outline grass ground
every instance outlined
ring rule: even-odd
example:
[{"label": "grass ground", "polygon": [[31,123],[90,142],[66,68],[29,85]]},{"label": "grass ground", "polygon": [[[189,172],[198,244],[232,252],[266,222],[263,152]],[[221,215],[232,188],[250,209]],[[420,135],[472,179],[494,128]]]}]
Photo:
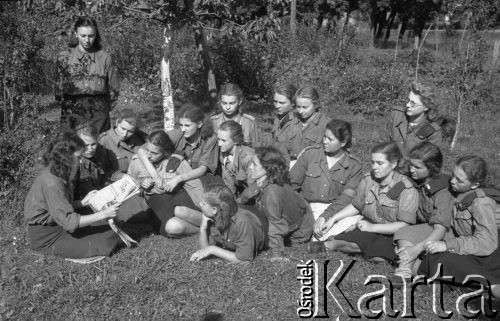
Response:
[{"label": "grass ground", "polygon": [[[180,239],[169,239],[154,235],[146,236],[134,249],[123,249],[110,258],[91,265],[77,265],[59,258],[47,257],[30,250],[26,230],[22,222],[22,202],[24,195],[12,195],[9,200],[2,198],[2,218],[0,226],[0,320],[217,320],[211,317],[223,315],[223,320],[296,320],[301,288],[297,266],[300,261],[315,259],[321,267],[324,261],[330,260],[326,278],[332,277],[341,261],[347,266],[351,261],[357,260],[352,269],[339,286],[355,308],[363,294],[380,289],[380,285],[363,286],[366,276],[376,274],[390,276],[394,268],[387,264],[373,264],[360,257],[354,257],[335,252],[314,254],[309,251],[306,245],[287,249],[288,263],[271,263],[266,252],[259,255],[255,261],[246,265],[230,265],[213,258],[192,264],[188,259],[197,247],[197,236]],[[497,114],[485,115],[471,115],[466,124],[454,156],[466,153],[476,153],[489,159],[492,166],[497,169],[500,149],[499,136],[490,134],[500,132],[500,125]],[[354,152],[362,158],[368,169],[369,148],[377,139],[383,118],[345,115],[352,122],[355,135]],[[438,304],[434,307],[432,295],[427,292],[418,292],[415,296],[415,315],[417,320],[437,320],[444,315]],[[455,308],[456,301],[462,291],[444,294],[443,309],[453,311],[452,320],[464,319]],[[160,114],[154,103],[129,102],[122,105],[135,105],[145,116]],[[341,320],[347,320],[351,318],[342,312],[331,297],[327,298],[327,313],[334,320],[338,314]],[[268,140],[269,114],[258,115],[264,141]],[[394,307],[403,313],[403,293],[397,289],[394,293]],[[370,304],[371,309],[382,309],[382,298]],[[53,110],[44,115],[50,120],[57,120],[57,111]],[[336,294],[344,310],[348,311],[348,304]],[[7,207],[16,213],[4,213]],[[391,299],[387,291],[387,305]],[[381,319],[390,319],[386,314]]]},{"label": "grass ground", "polygon": [[[355,308],[361,295],[381,288],[377,285],[363,286],[366,276],[376,274],[390,276],[394,268],[386,264],[373,264],[361,258],[338,253],[311,253],[306,245],[287,249],[288,263],[272,263],[265,252],[259,255],[255,261],[247,265],[229,265],[218,259],[209,259],[196,263],[189,262],[189,257],[197,249],[197,237],[193,236],[179,240],[152,235],[144,237],[136,248],[121,250],[110,258],[91,265],[77,265],[58,258],[42,256],[30,249],[22,214],[23,198],[36,170],[32,169],[27,176],[17,179],[21,188],[0,190],[0,320],[201,320],[219,314],[226,320],[298,320],[297,310],[301,292],[297,265],[302,260],[315,259],[321,267],[326,260],[331,260],[327,272],[328,278],[333,276],[341,261],[346,265],[356,259],[355,265],[339,286]],[[348,120],[353,124],[354,137],[353,152],[363,160],[365,169],[369,168],[369,150],[378,139],[385,119],[375,112],[372,116],[355,114],[347,103],[338,103],[336,94],[345,80],[343,75],[321,74],[329,68],[317,63],[318,69],[309,70],[310,65],[302,62],[306,67],[301,72],[293,70],[305,79],[314,79],[323,90],[329,90],[325,103],[327,115]],[[449,171],[453,160],[458,156],[471,153],[484,157],[500,183],[500,128],[497,93],[495,108],[484,108],[486,112],[479,108],[466,110],[456,149],[446,153],[445,171]],[[395,52],[366,46],[359,51],[346,79],[353,79],[353,86],[363,85],[364,94],[374,93],[373,104],[366,109],[383,110],[384,102],[395,101],[394,97],[383,97],[376,91],[396,84],[396,70],[385,70],[388,76],[382,80],[372,57],[391,60]],[[162,127],[160,101],[156,95],[148,96],[149,88],[137,90],[133,85],[125,83],[121,90],[119,107],[133,107],[143,115],[146,131]],[[453,311],[452,320],[466,319],[457,312],[456,301],[462,292],[445,293],[442,307],[433,306],[433,296],[425,292],[418,292],[415,297],[415,315],[417,320],[439,320],[443,309]],[[271,121],[270,110],[249,109],[257,117],[263,143],[269,142]],[[331,319],[347,320],[351,318],[340,310],[332,297],[328,297],[327,312]],[[453,117],[456,111],[449,91],[441,90],[439,94],[443,109]],[[38,119],[46,119],[56,129],[59,116],[57,109],[47,108]],[[394,307],[403,310],[402,292],[394,292]],[[424,46],[430,50],[436,46],[431,33]],[[457,41],[457,36],[447,44],[440,42],[438,47],[443,51]],[[44,96],[38,101],[45,105],[51,105],[52,97]],[[382,299],[372,302],[372,309],[381,309]],[[387,82],[386,87],[375,85],[376,80]],[[340,300],[342,306],[347,312],[348,302]],[[488,39],[498,39],[498,33],[492,33]],[[44,140],[43,136],[32,135],[34,140]],[[289,72],[289,79],[295,79],[296,74]],[[363,83],[362,76],[372,78]],[[398,63],[403,55],[398,51]],[[390,319],[387,314],[381,319]]]}]

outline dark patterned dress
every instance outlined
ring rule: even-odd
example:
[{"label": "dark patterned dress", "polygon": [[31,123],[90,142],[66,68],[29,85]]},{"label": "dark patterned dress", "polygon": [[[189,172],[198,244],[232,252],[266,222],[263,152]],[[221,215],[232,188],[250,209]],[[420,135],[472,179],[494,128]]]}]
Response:
[{"label": "dark patterned dress", "polygon": [[110,105],[117,99],[119,86],[118,77],[114,64],[110,55],[101,49],[93,52],[85,53],[75,47],[60,53],[57,59],[57,68],[58,78],[56,90],[56,100],[61,101],[61,130],[70,129],[76,129],[91,125],[97,128],[100,133],[110,129]]}]

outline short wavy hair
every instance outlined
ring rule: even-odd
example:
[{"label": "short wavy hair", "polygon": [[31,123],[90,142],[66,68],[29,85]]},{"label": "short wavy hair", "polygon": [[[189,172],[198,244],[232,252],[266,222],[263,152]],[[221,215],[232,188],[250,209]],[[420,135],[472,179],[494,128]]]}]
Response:
[{"label": "short wavy hair", "polygon": [[257,158],[266,172],[267,181],[272,184],[276,184],[282,186],[290,183],[289,172],[289,168],[283,156],[280,151],[273,147],[258,147],[254,150]]},{"label": "short wavy hair", "polygon": [[77,161],[74,155],[75,152],[85,150],[85,144],[81,138],[74,132],[63,132],[50,144],[43,157],[43,162],[49,169],[52,174],[60,178],[67,183],[69,182],[74,169],[76,169]]},{"label": "short wavy hair", "polygon": [[162,130],[158,130],[149,134],[148,138],[147,139],[150,143],[160,148],[160,149],[164,154],[171,155],[175,150],[175,146],[174,144],[168,135]]},{"label": "short wavy hair", "polygon": [[460,158],[456,161],[455,166],[460,167],[464,172],[467,176],[468,180],[472,183],[478,183],[481,188],[485,186],[488,176],[488,168],[486,162],[480,157],[472,155],[468,155]]},{"label": "short wavy hair", "polygon": [[433,177],[440,173],[442,167],[443,161],[443,156],[438,146],[434,145],[433,143],[427,142],[423,142],[412,149],[409,154],[409,159],[418,159],[422,161],[429,171],[429,176]]},{"label": "short wavy hair", "polygon": [[329,121],[326,126],[326,129],[331,131],[334,136],[341,142],[345,143],[345,145],[342,149],[349,149],[352,145],[352,132],[351,125],[350,123],[343,120],[336,119],[332,119],[334,120]]},{"label": "short wavy hair", "polygon": [[200,130],[202,139],[205,139],[214,135],[214,130],[212,122],[206,118],[204,113],[202,109],[198,106],[192,103],[186,103],[181,106],[178,113],[178,119],[184,118],[189,120],[194,123],[202,122],[202,126]]},{"label": "short wavy hair", "polygon": [[375,145],[371,150],[371,154],[379,153],[384,154],[389,162],[399,164],[402,158],[402,155],[398,147],[395,143],[389,142],[385,142]]},{"label": "short wavy hair", "polygon": [[238,206],[234,196],[230,189],[226,185],[218,184],[210,185],[207,187],[203,196],[203,200],[209,205],[217,209],[217,214],[215,218],[215,226],[221,233],[226,231],[230,226],[232,217],[236,214],[238,210]]},{"label": "short wavy hair", "polygon": [[410,91],[419,97],[423,105],[428,109],[426,113],[428,120],[433,121],[438,118],[439,112],[437,109],[436,98],[435,92],[432,87],[418,82],[414,82],[410,84]]}]

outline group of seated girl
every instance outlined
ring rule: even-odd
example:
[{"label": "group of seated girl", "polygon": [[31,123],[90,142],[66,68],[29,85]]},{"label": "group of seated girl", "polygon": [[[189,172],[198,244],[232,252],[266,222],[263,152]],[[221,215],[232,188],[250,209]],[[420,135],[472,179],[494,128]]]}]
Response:
[{"label": "group of seated girl", "polygon": [[[372,261],[387,261],[397,264],[394,278],[407,279],[416,274],[434,275],[439,263],[444,263],[444,274],[463,278],[472,271],[482,274],[494,284],[499,284],[500,255],[494,211],[496,204],[483,189],[487,173],[486,163],[477,156],[466,156],[457,160],[451,177],[441,173],[443,158],[441,151],[444,129],[436,119],[436,106],[431,88],[420,84],[412,84],[406,109],[396,108],[391,115],[385,140],[371,149],[371,170],[363,174],[361,161],[350,152],[353,139],[351,125],[343,120],[328,118],[321,112],[318,90],[310,85],[299,89],[289,84],[276,86],[273,95],[276,114],[270,146],[259,146],[257,127],[253,118],[241,112],[242,93],[238,85],[229,84],[222,86],[220,98],[222,113],[207,119],[199,107],[187,103],[179,109],[178,127],[171,132],[155,131],[147,136],[138,129],[137,116],[129,109],[120,110],[114,127],[98,137],[92,127],[79,128],[77,133],[63,133],[45,154],[46,167],[35,181],[26,198],[25,214],[33,247],[43,252],[68,257],[85,257],[111,254],[120,244],[119,239],[101,220],[116,217],[129,222],[138,212],[146,212],[160,235],[179,237],[199,232],[199,250],[190,257],[194,262],[213,254],[230,262],[253,261],[258,251],[269,247],[271,260],[285,260],[285,245],[318,240],[327,249],[362,255]],[[131,175],[142,188],[142,195],[97,213],[81,210],[95,191],[124,175]],[[215,245],[210,245],[209,235]]]}]

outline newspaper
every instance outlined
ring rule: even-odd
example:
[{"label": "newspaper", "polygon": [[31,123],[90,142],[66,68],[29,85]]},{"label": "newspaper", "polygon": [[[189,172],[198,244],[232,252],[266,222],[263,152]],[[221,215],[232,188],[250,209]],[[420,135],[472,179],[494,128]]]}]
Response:
[{"label": "newspaper", "polygon": [[[136,181],[129,175],[125,175],[123,178],[105,187],[89,197],[88,204],[94,212],[99,212],[117,203],[123,202],[129,198],[140,193],[139,187]],[[132,243],[138,243],[134,240],[116,225],[114,218],[108,219],[108,223],[115,233],[117,233],[125,244],[130,247]]]}]

